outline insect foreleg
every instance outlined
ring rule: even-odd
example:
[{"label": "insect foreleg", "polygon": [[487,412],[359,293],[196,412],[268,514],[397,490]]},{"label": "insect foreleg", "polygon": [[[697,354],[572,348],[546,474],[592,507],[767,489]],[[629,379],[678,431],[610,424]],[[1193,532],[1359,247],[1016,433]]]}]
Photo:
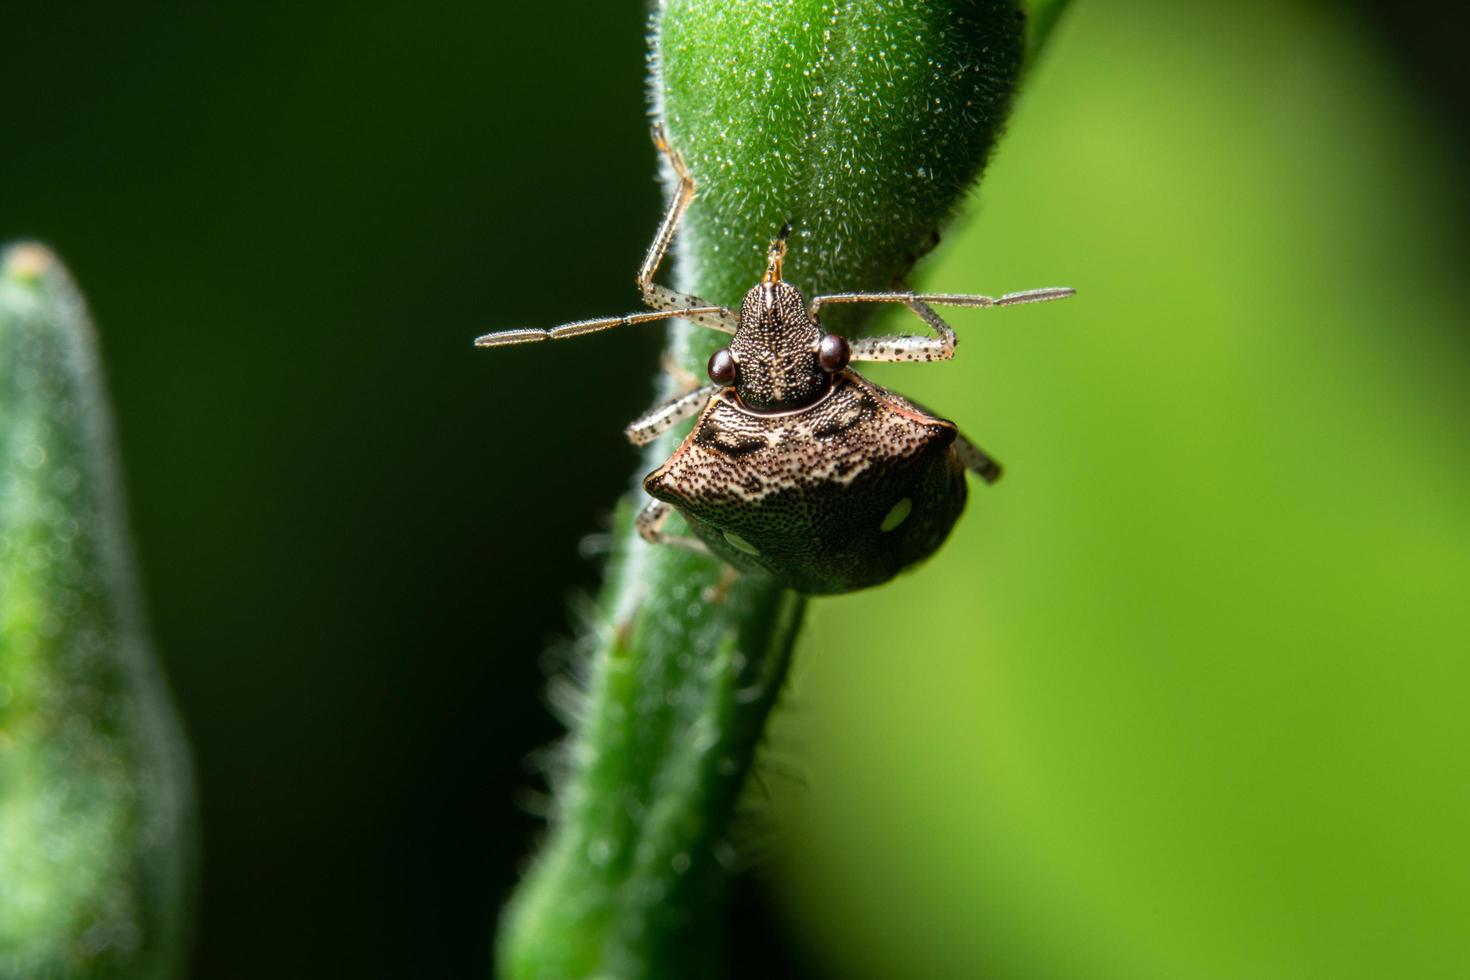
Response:
[{"label": "insect foreleg", "polygon": [[[653,136],[656,147],[665,154],[679,181],[679,185],[640,267],[637,278],[638,286],[646,304],[654,309],[665,310],[694,307],[710,307],[714,305],[700,298],[673,290],[652,281],[665,255],[681,221],[695,193],[695,185],[685,166],[681,155],[669,145],[661,127],[656,127]],[[738,323],[738,313],[723,307],[715,307],[719,312],[710,316],[722,326],[707,321],[700,324],[733,333]]]},{"label": "insect foreleg", "polygon": [[844,293],[819,296],[813,299],[808,312],[817,321],[821,305],[828,303],[900,303],[909,307],[934,330],[936,337],[906,335],[863,338],[850,341],[852,361],[929,361],[950,359],[958,340],[953,330],[928,304],[975,307],[1011,306],[1065,298],[1074,294],[1072,288],[1045,288],[1008,294],[995,298],[983,295],[900,292]]},{"label": "insect foreleg", "polygon": [[680,422],[692,417],[702,411],[712,397],[722,386],[710,384],[669,398],[653,406],[626,427],[625,434],[634,445],[646,445],[660,434]]},{"label": "insect foreleg", "polygon": [[862,338],[850,341],[850,361],[922,361],[947,360],[953,356],[958,340],[954,331],[930,306],[916,297],[901,300],[934,330],[936,337],[904,335]]}]

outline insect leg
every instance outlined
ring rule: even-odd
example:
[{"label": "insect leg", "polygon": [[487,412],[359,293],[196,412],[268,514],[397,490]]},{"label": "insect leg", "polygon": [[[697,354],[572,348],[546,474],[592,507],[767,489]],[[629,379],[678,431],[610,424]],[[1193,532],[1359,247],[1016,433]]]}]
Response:
[{"label": "insect leg", "polygon": [[954,331],[934,310],[915,296],[901,301],[912,310],[931,327],[937,336],[933,337],[905,335],[862,338],[850,341],[850,360],[855,361],[922,361],[947,360],[953,356],[958,339]]},{"label": "insect leg", "polygon": [[665,534],[662,529],[673,508],[663,501],[651,500],[644,506],[635,519],[635,525],[640,536],[650,543],[667,545],[684,549],[698,554],[711,555],[710,551],[703,542],[691,536]]},{"label": "insect leg", "polygon": [[676,391],[683,393],[692,391],[700,387],[705,383],[703,375],[688,370],[680,364],[672,351],[666,349],[661,355],[660,360],[661,369],[673,379]]},{"label": "insect leg", "polygon": [[634,445],[644,445],[652,441],[655,437],[680,422],[694,416],[704,409],[710,399],[722,386],[710,384],[669,398],[653,406],[626,427],[625,434]]},{"label": "insect leg", "polygon": [[731,333],[733,329],[727,330],[717,316],[723,308],[707,306],[672,310],[644,312],[572,322],[549,329],[530,328],[516,329],[486,334],[476,338],[475,345],[479,347],[491,347],[563,339],[624,326],[669,319],[676,317],[687,317],[705,326]]},{"label": "insect leg", "polygon": [[560,339],[621,326],[680,317],[689,319],[697,325],[734,335],[739,323],[739,313],[693,296],[675,291],[651,281],[694,194],[694,184],[679,154],[669,146],[661,126],[654,129],[654,143],[668,158],[681,184],[673,198],[640,268],[637,279],[645,303],[658,312],[633,314],[573,322],[549,329],[527,328],[501,331],[482,335],[474,341],[478,347],[491,347]]},{"label": "insect leg", "polygon": [[956,455],[966,468],[977,474],[988,484],[994,484],[1001,476],[1003,471],[1000,463],[962,434],[958,433],[953,444]]},{"label": "insect leg", "polygon": [[933,329],[938,337],[911,336],[907,335],[864,338],[851,341],[851,361],[923,361],[944,360],[952,357],[958,339],[951,328],[928,304],[977,307],[1008,306],[1058,299],[1073,295],[1074,290],[1067,288],[1047,288],[1008,294],[996,298],[980,295],[958,294],[924,294],[911,291],[831,294],[814,298],[810,306],[810,315],[817,320],[820,306],[826,303],[890,302],[908,306]]},{"label": "insect leg", "polygon": [[[956,456],[964,466],[990,484],[997,482],[1002,474],[1002,466],[997,460],[957,430],[953,446]],[[939,418],[937,414],[930,409],[896,392],[885,391],[886,395],[900,405],[928,416]]]},{"label": "insect leg", "polygon": [[[710,303],[697,297],[678,292],[653,282],[653,278],[695,193],[695,185],[685,166],[681,155],[670,146],[661,126],[656,126],[653,133],[655,145],[668,159],[679,181],[679,186],[641,265],[637,278],[638,286],[646,304],[655,309],[665,310],[694,307],[712,307]],[[719,312],[711,317],[721,323],[722,327],[706,321],[695,321],[731,333],[738,324],[738,314],[726,308],[715,307]]]}]

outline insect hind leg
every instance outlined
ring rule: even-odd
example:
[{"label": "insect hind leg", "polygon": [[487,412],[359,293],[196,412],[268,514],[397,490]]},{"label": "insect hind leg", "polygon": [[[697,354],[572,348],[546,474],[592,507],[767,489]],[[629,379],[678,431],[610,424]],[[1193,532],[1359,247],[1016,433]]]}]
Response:
[{"label": "insect hind leg", "polygon": [[957,457],[967,469],[975,473],[988,484],[994,484],[999,480],[1003,472],[1003,468],[997,460],[961,433],[957,433],[953,447]]},{"label": "insect hind leg", "polygon": [[[956,429],[956,434],[952,446],[956,456],[965,468],[974,473],[988,484],[994,484],[999,480],[1003,472],[1003,467],[994,457]],[[926,415],[936,418],[941,417],[926,406],[890,392],[890,396],[895,397],[901,402]]]},{"label": "insect hind leg", "polygon": [[663,529],[673,509],[670,504],[657,500],[650,500],[640,511],[635,520],[636,530],[643,539],[651,544],[672,546],[698,554],[712,557],[712,553],[703,542],[693,536],[668,534]]}]

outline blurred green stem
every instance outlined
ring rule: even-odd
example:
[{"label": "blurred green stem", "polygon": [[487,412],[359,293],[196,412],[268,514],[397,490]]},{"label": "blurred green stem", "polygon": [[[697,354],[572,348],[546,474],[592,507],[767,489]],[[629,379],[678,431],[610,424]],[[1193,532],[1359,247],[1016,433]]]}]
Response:
[{"label": "blurred green stem", "polygon": [[[777,5],[750,0],[664,0],[655,19],[653,97],[671,142],[685,157],[699,192],[675,244],[678,287],[733,308],[761,274],[766,245],[787,218],[794,224],[786,277],[808,293],[884,287],[904,279],[979,172],[1004,119],[1023,60],[1023,22],[1009,0],[799,0]],[[732,579],[715,561],[668,548],[651,549],[632,531],[630,502],[622,508],[585,690],[553,778],[554,802],[550,835],[506,912],[498,951],[502,976],[516,980],[587,977],[702,978],[722,973],[720,911],[725,874],[720,847],[787,668],[805,600],[754,575]],[[720,337],[682,324],[671,327],[668,354],[677,368],[700,377]],[[644,472],[667,459],[683,432],[673,432],[649,447]],[[861,329],[866,311],[852,307],[833,316],[847,330]]]},{"label": "blurred green stem", "polygon": [[148,642],[126,534],[108,412],[95,354],[94,335],[79,296],[58,260],[42,246],[22,243],[0,254],[0,980],[75,977],[165,978],[180,974],[185,960],[194,849],[190,768],[183,738]]}]

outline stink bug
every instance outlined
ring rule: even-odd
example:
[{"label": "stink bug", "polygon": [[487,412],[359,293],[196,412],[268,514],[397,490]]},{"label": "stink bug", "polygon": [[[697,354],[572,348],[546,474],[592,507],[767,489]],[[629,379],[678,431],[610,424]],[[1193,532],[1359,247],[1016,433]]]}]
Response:
[{"label": "stink bug", "polygon": [[[1074,294],[1071,288],[1040,289],[998,296],[896,292],[860,292],[819,295],[807,305],[798,289],[782,278],[789,222],[771,244],[764,276],[746,293],[739,312],[661,286],[652,279],[696,190],[679,154],[656,131],[655,140],[681,182],[636,277],[649,311],[569,323],[550,329],[519,329],[481,335],[476,346],[491,347],[573,337],[611,328],[678,317],[733,336],[708,362],[709,383],[655,405],[625,429],[629,440],[641,446],[679,422],[698,415],[697,423],[671,457],[642,482],[652,499],[637,516],[637,530],[648,541],[714,554],[741,571],[768,575],[784,586],[806,593],[840,593],[877,585],[932,554],[946,538],[967,501],[966,468],[992,484],[1002,472],[996,461],[958,432],[956,425],[863,378],[849,366],[851,362],[930,361],[952,358],[958,338],[932,305],[993,307],[1053,300]],[[821,329],[820,308],[833,303],[900,303],[914,311],[936,336],[886,336],[849,340]],[[678,510],[695,537],[668,534],[664,529],[671,508]]]}]

